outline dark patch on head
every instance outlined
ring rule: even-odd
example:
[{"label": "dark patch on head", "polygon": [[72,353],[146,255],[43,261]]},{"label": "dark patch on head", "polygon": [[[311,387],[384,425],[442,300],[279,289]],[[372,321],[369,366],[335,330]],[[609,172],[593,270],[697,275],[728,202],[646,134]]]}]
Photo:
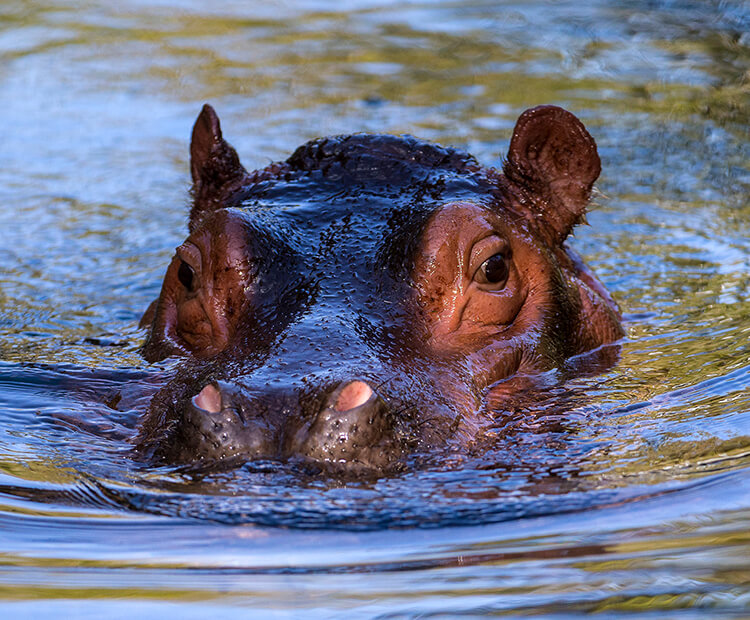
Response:
[{"label": "dark patch on head", "polygon": [[424,179],[425,172],[442,170],[462,174],[476,172],[481,168],[475,159],[467,153],[425,142],[410,136],[356,134],[317,139],[309,142],[298,148],[286,162],[292,170],[302,172],[321,171],[327,176],[350,175],[353,179],[389,183],[396,179],[415,181]]},{"label": "dark patch on head", "polygon": [[322,199],[334,204],[341,200],[371,196],[401,204],[408,202],[411,207],[426,199],[443,200],[451,188],[468,193],[491,190],[492,185],[487,178],[486,171],[470,154],[456,149],[442,147],[407,136],[357,134],[317,139],[300,146],[286,162],[274,164],[250,176],[244,187],[232,197],[231,204],[254,207],[253,200],[260,200],[257,206],[273,207],[272,203],[291,205],[313,198],[319,205]]},{"label": "dark patch on head", "polygon": [[[375,257],[374,267],[385,269],[393,279],[402,280],[408,277],[421,231],[435,209],[446,202],[496,194],[498,189],[495,178],[469,154],[463,151],[426,142],[410,136],[356,134],[316,139],[301,146],[282,164],[272,165],[276,173],[263,175],[236,198],[244,209],[275,210],[281,207],[303,209],[309,203],[315,211],[309,213],[318,223],[328,218],[341,222],[352,213],[371,213],[385,227]],[[310,225],[299,220],[297,225]]]}]

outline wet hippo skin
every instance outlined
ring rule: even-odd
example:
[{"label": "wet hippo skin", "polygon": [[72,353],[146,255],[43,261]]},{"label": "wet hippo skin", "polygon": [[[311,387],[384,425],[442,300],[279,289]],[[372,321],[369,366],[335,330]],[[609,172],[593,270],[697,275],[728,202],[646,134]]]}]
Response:
[{"label": "wet hippo skin", "polygon": [[502,170],[481,166],[469,154],[407,137],[362,134],[318,139],[299,147],[287,160],[250,173],[243,168],[234,149],[224,140],[216,112],[206,104],[194,125],[191,144],[192,202],[188,235],[167,269],[161,292],[141,321],[149,331],[142,355],[153,363],[174,355],[182,358],[168,384],[153,399],[141,425],[136,450],[152,460],[180,463],[294,459],[355,469],[387,471],[415,452],[469,445],[505,402],[542,372],[558,367],[568,358],[618,340],[623,335],[618,310],[601,283],[564,242],[582,218],[601,165],[594,140],[574,115],[553,105],[526,110],[518,120]]}]

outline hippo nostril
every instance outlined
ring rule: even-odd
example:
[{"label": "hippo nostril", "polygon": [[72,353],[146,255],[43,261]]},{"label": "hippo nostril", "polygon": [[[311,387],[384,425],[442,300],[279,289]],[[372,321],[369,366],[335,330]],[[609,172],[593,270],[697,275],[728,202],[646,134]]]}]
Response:
[{"label": "hippo nostril", "polygon": [[221,393],[215,385],[209,383],[202,389],[200,393],[193,398],[193,405],[210,413],[219,413],[222,409],[222,404]]},{"label": "hippo nostril", "polygon": [[373,396],[373,391],[368,384],[362,381],[356,380],[344,386],[341,390],[333,405],[336,410],[340,412],[348,411],[364,404]]}]

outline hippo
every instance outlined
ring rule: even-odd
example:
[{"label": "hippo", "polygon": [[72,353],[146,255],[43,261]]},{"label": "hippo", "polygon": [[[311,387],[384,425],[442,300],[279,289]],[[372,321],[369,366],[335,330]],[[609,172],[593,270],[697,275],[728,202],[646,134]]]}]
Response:
[{"label": "hippo", "polygon": [[206,103],[195,122],[190,147],[191,201],[187,239],[178,247],[166,271],[160,294],[141,319],[147,334],[142,354],[149,363],[177,358],[163,387],[154,395],[140,422],[135,451],[156,463],[232,465],[260,461],[309,463],[352,471],[396,471],[411,455],[470,446],[509,400],[533,391],[534,377],[560,367],[568,359],[618,341],[623,335],[620,312],[609,293],[565,240],[582,220],[601,165],[595,142],[578,118],[560,107],[544,105],[523,112],[515,126],[506,158],[499,169],[481,165],[470,154],[407,136],[358,134],[313,139],[297,149],[289,158],[249,173],[224,137],[216,111]]}]

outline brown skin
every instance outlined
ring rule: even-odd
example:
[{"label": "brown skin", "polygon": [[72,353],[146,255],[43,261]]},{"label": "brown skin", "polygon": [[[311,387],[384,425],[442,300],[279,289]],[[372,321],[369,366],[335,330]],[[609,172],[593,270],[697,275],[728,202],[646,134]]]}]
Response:
[{"label": "brown skin", "polygon": [[[216,354],[226,347],[236,327],[236,322],[247,303],[245,289],[252,270],[249,250],[242,241],[241,225],[229,212],[221,211],[215,224],[223,233],[215,236],[204,228],[197,230],[178,248],[167,270],[161,294],[140,322],[144,325],[157,318],[159,326],[163,331],[164,342],[172,346],[175,353],[205,358]],[[184,263],[192,273],[179,273]]]},{"label": "brown skin", "polygon": [[[618,313],[610,298],[599,296],[603,288],[568,247],[544,248],[523,226],[514,225],[503,215],[471,203],[450,204],[438,213],[427,229],[415,272],[422,305],[430,334],[429,346],[436,355],[463,357],[473,369],[474,385],[485,390],[485,410],[498,407],[490,405],[519,390],[527,381],[507,382],[510,377],[525,377],[559,366],[566,358],[618,339],[622,336]],[[559,309],[563,306],[579,320],[575,332],[560,324]],[[495,281],[489,281],[486,272],[489,260],[500,254],[503,266],[491,265]],[[565,339],[555,336],[566,330]],[[470,422],[468,434],[477,426]]]},{"label": "brown skin", "polygon": [[533,375],[559,366],[570,357],[618,340],[623,335],[617,308],[603,286],[564,242],[582,216],[601,166],[593,139],[574,115],[551,105],[527,110],[517,122],[503,172],[479,166],[469,155],[409,139],[381,136],[353,136],[317,141],[301,147],[289,160],[249,174],[221,134],[218,118],[208,105],[197,119],[190,148],[194,195],[189,236],[169,265],[159,299],[149,308],[141,323],[150,329],[143,355],[152,362],[175,354],[188,359],[174,382],[155,398],[143,423],[138,449],[161,460],[178,461],[298,457],[353,469],[388,470],[411,450],[428,450],[446,442],[467,446],[508,402],[533,388]]}]

